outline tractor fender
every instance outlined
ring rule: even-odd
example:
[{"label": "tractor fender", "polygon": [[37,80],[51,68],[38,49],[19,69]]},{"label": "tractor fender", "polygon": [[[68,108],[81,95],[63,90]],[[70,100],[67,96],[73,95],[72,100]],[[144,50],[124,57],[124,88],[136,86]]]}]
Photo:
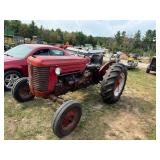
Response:
[{"label": "tractor fender", "polygon": [[114,63],[117,63],[114,61],[109,61],[109,62],[102,65],[99,70],[98,73],[99,80],[102,80],[105,73],[106,73],[106,69],[107,71],[109,67]]}]

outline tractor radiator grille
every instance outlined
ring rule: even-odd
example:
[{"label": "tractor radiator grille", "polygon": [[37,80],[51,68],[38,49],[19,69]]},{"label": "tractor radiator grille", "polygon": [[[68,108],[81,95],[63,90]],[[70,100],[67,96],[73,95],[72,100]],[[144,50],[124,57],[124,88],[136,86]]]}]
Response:
[{"label": "tractor radiator grille", "polygon": [[47,67],[34,67],[33,65],[32,72],[32,82],[34,89],[39,91],[44,92],[48,91],[48,82],[49,72],[49,68]]}]

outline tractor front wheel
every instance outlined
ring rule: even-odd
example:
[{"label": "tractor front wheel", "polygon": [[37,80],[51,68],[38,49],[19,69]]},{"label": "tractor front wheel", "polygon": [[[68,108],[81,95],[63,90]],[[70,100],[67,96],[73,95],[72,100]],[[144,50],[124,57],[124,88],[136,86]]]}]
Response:
[{"label": "tractor front wheel", "polygon": [[101,89],[101,94],[103,101],[110,104],[110,103],[114,103],[118,101],[119,100],[125,86],[126,81],[127,77],[127,69],[123,64],[119,63],[116,63],[111,66],[110,67],[106,72],[106,73],[103,78]]},{"label": "tractor front wheel", "polygon": [[79,122],[82,114],[82,111],[81,106],[78,102],[71,100],[62,104],[56,112],[53,119],[52,123],[52,127],[54,134],[60,138],[61,138],[68,135],[75,129]]},{"label": "tractor front wheel", "polygon": [[19,102],[24,102],[32,100],[34,97],[31,93],[30,90],[28,80],[28,78],[24,77],[19,79],[13,84],[12,90],[11,91],[14,98]]}]

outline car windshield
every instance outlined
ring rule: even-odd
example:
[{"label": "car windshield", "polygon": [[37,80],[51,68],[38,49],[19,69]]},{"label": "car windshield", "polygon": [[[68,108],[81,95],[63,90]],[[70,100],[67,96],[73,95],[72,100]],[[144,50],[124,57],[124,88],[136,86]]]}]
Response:
[{"label": "car windshield", "polygon": [[4,54],[8,56],[19,58],[23,58],[27,55],[32,51],[32,48],[27,47],[29,46],[24,45],[20,45],[18,46],[17,46],[5,52]]}]

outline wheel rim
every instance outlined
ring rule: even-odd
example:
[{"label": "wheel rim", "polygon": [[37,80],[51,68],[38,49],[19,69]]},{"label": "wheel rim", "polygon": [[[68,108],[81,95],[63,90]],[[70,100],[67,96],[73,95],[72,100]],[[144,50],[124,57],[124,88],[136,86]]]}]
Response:
[{"label": "wheel rim", "polygon": [[17,74],[12,73],[12,74],[7,75],[5,78],[4,83],[7,88],[12,88],[12,87],[14,83],[19,77]]},{"label": "wheel rim", "polygon": [[114,92],[114,96],[117,96],[115,97],[119,96],[123,88],[125,81],[125,77],[124,73],[122,73],[118,76],[120,77],[115,81]]},{"label": "wheel rim", "polygon": [[61,125],[63,130],[69,130],[73,128],[74,128],[74,127],[77,123],[79,113],[78,115],[78,109],[74,108],[70,109],[64,116],[63,121],[62,119],[62,124]]}]

